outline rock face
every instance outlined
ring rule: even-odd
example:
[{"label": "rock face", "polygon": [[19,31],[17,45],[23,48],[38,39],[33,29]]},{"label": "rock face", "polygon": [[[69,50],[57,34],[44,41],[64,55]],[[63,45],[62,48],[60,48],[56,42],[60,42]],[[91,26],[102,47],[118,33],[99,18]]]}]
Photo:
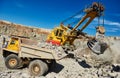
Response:
[{"label": "rock face", "polygon": [[[29,71],[28,73],[28,68],[14,70],[10,70],[5,67],[4,63],[4,59],[2,56],[2,42],[0,42],[0,61],[1,59],[0,66],[0,78],[120,78],[120,50],[119,52],[120,44],[120,37],[106,37],[105,40],[105,42],[109,45],[107,50],[103,53],[105,54],[98,55],[93,53],[92,52],[86,45],[87,41],[86,39],[76,40],[75,39],[75,43],[74,43],[77,48],[73,53],[76,55],[73,57],[70,56],[60,60],[56,62],[55,68],[54,66],[51,71],[50,69],[49,72],[44,76],[36,77],[30,76]],[[50,32],[42,29],[33,28],[29,27],[24,27],[24,26],[11,23],[3,21],[0,21],[0,32],[1,34],[14,35],[24,36],[29,37],[32,39],[40,41],[45,41],[46,36]],[[44,44],[40,45],[42,46],[46,45]]]},{"label": "rock face", "polygon": [[19,24],[15,24],[10,22],[4,21],[0,21],[0,33],[6,35],[14,35],[28,37],[35,40],[45,40],[46,36],[48,35],[50,31],[46,29],[35,28],[21,25]]}]

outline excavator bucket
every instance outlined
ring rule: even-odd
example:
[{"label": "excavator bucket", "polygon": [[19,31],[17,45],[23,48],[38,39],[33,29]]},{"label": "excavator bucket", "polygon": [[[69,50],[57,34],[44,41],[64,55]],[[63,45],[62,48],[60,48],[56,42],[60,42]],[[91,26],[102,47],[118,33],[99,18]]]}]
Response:
[{"label": "excavator bucket", "polygon": [[87,43],[87,45],[90,49],[91,50],[95,53],[99,55],[99,54],[103,54],[104,52],[107,48],[107,44],[103,42],[100,42],[95,39],[91,40],[90,39]]}]

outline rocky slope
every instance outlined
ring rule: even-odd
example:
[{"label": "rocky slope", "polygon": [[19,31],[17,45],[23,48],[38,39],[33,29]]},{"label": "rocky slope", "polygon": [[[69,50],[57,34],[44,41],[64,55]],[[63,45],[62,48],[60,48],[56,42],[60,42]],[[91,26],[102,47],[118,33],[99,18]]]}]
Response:
[{"label": "rocky slope", "polygon": [[9,35],[14,35],[28,37],[35,40],[44,40],[50,31],[50,30],[40,28],[36,28],[22,25],[13,23],[6,21],[0,20],[0,34]]}]

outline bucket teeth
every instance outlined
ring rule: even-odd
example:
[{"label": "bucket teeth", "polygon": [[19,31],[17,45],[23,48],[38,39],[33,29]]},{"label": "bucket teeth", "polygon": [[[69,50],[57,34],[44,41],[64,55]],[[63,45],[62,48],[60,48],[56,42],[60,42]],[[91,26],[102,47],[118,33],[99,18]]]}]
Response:
[{"label": "bucket teeth", "polygon": [[[94,39],[93,40],[89,40],[87,43],[87,45],[90,49],[91,50],[95,53],[98,54],[103,54],[107,47],[107,44],[105,43],[101,43],[98,41]],[[104,44],[106,45],[103,45]]]}]

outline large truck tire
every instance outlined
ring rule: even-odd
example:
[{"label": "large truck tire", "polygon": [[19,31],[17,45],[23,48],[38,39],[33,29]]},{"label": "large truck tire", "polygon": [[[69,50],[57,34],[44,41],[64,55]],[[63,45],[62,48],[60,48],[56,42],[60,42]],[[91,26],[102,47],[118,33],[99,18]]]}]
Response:
[{"label": "large truck tire", "polygon": [[15,69],[19,67],[21,62],[21,60],[18,56],[14,54],[12,54],[8,55],[5,59],[5,64],[7,68],[11,69]]},{"label": "large truck tire", "polygon": [[29,71],[31,75],[36,76],[40,76],[45,74],[48,70],[48,65],[44,62],[40,60],[33,60],[29,65]]}]

